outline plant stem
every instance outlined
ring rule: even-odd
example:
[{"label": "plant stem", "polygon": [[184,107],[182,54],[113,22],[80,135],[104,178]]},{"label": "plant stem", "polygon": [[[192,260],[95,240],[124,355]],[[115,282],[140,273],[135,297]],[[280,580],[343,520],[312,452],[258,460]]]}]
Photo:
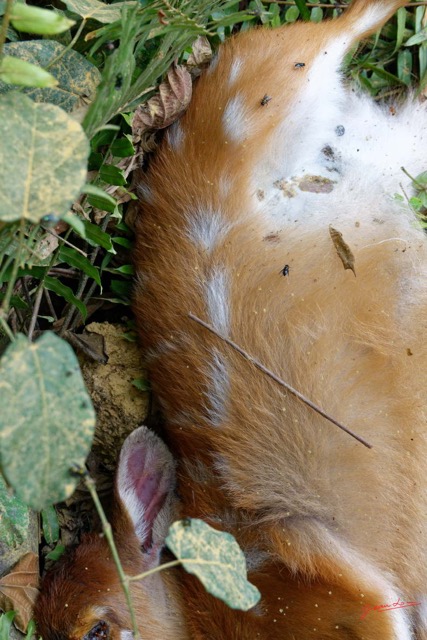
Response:
[{"label": "plant stem", "polygon": [[73,38],[69,44],[52,60],[49,63],[45,68],[48,70],[60,60],[68,51],[72,49],[78,40],[82,32],[87,21],[85,17],[80,24]]},{"label": "plant stem", "polygon": [[167,563],[158,566],[150,570],[137,575],[128,577],[129,582],[141,580],[151,575],[166,569],[173,568],[173,567],[181,565],[181,560],[174,560]]},{"label": "plant stem", "polygon": [[140,638],[139,634],[129,586],[130,579],[124,572],[113,536],[111,526],[107,519],[97,493],[94,480],[87,474],[85,474],[84,479],[86,485],[90,493],[101,521],[103,530],[105,536],[112,554],[113,560],[116,566],[119,577],[126,600],[131,619],[134,638]]},{"label": "plant stem", "polygon": [[7,322],[4,318],[2,314],[0,312],[0,325],[4,332],[7,336],[9,338],[10,342],[13,342],[15,338]]},{"label": "plant stem", "polygon": [[0,29],[0,62],[1,60],[2,54],[7,35],[7,30],[9,26],[12,9],[13,4],[14,0],[6,0],[6,5],[4,14]]},{"label": "plant stem", "polygon": [[30,324],[28,332],[28,340],[32,342],[32,338],[40,307],[42,297],[44,289],[43,282],[41,282],[38,289],[34,303],[32,315]]},{"label": "plant stem", "polygon": [[[0,318],[2,321],[2,325],[7,324],[7,317],[9,310],[10,302],[16,281],[21,259],[23,246],[24,246],[25,228],[26,223],[25,218],[21,218],[19,228],[19,239],[18,246],[13,265],[12,273],[8,283],[5,295],[0,308]],[[7,331],[6,332],[8,336],[13,335]]]}]

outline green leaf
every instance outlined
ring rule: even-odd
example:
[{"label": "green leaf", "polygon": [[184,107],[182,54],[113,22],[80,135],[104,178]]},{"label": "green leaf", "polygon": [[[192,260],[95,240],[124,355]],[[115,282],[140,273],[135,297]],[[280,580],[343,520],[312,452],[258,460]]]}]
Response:
[{"label": "green leaf", "polygon": [[0,154],[0,183],[3,187],[0,192],[0,220],[4,222],[12,222],[21,218],[37,223],[45,216],[54,212],[59,217],[65,214],[78,195],[86,177],[86,166],[89,149],[88,141],[80,125],[57,106],[49,104],[37,104],[24,95],[13,92],[0,97],[0,139],[3,147],[8,152]]},{"label": "green leaf", "polygon": [[145,392],[150,391],[151,389],[150,383],[144,378],[137,378],[132,380],[132,385],[139,390]]},{"label": "green leaf", "polygon": [[135,148],[132,143],[131,136],[127,135],[123,137],[114,141],[111,146],[110,150],[113,156],[118,157],[127,157],[135,155]]},{"label": "green leaf", "polygon": [[106,24],[114,22],[121,18],[121,10],[123,6],[134,6],[138,3],[134,1],[122,2],[118,2],[112,5],[108,5],[97,0],[64,0],[64,3],[70,11],[79,15],[85,19],[93,19]]},{"label": "green leaf", "polygon": [[[100,71],[82,55],[74,50],[68,50],[61,44],[52,40],[32,40],[23,42],[9,43],[4,46],[4,52],[8,55],[36,65],[43,68],[49,68],[49,72],[56,80],[54,88],[39,88],[25,89],[24,92],[36,102],[46,102],[55,104],[68,112],[83,106],[95,96],[97,86],[100,80]],[[5,93],[11,90],[11,86],[0,82],[0,93]]]},{"label": "green leaf", "polygon": [[40,67],[15,57],[6,55],[2,59],[0,65],[0,80],[5,83],[18,86],[45,88],[48,87],[53,87],[58,84],[55,77]]},{"label": "green leaf", "polygon": [[87,258],[74,249],[63,245],[60,249],[59,254],[59,260],[72,266],[85,273],[97,283],[101,288],[101,281],[98,267],[93,266]]},{"label": "green leaf", "polygon": [[398,74],[399,78],[404,84],[408,86],[411,84],[412,76],[412,53],[409,49],[404,49],[399,51],[397,61]]},{"label": "green leaf", "polygon": [[[310,11],[307,7],[306,4],[306,0],[295,0],[295,2],[296,6],[301,14],[301,17],[305,20],[310,20]],[[289,20],[286,16],[286,21],[295,21],[293,20]]]},{"label": "green leaf", "polygon": [[112,237],[112,241],[116,244],[122,246],[127,249],[131,249],[132,247],[132,241],[127,238],[119,236],[115,237]]},{"label": "green leaf", "polygon": [[98,226],[84,219],[85,233],[85,237],[88,243],[94,246],[100,246],[105,249],[112,254],[117,254],[112,244],[111,236],[105,232]]},{"label": "green leaf", "polygon": [[33,6],[15,2],[12,6],[10,19],[13,26],[16,30],[41,35],[53,35],[61,33],[69,29],[75,22],[70,20],[58,13],[48,10]]},{"label": "green leaf", "polygon": [[53,561],[57,561],[65,552],[66,548],[63,544],[59,543],[58,543],[55,548],[51,552],[46,555],[46,558]]},{"label": "green leaf", "polygon": [[115,166],[110,164],[103,164],[100,169],[99,174],[101,179],[107,183],[112,185],[123,186],[127,183],[123,170],[122,170]]},{"label": "green leaf", "polygon": [[395,51],[399,50],[403,42],[405,30],[406,21],[407,13],[405,7],[400,7],[397,12],[397,33],[396,38]]},{"label": "green leaf", "polygon": [[319,7],[313,7],[311,11],[311,16],[310,18],[312,22],[317,23],[321,22],[323,18],[323,10]]},{"label": "green leaf", "polygon": [[427,27],[425,27],[419,32],[413,36],[408,39],[405,44],[405,46],[411,46],[418,45],[426,41],[427,41]]},{"label": "green leaf", "polygon": [[244,555],[233,536],[228,533],[215,530],[204,522],[198,519],[189,519],[176,522],[170,527],[166,541],[167,546],[181,562],[186,571],[197,576],[209,593],[217,597],[234,609],[239,609],[245,611],[256,605],[260,598],[259,590],[247,581],[246,561]]},{"label": "green leaf", "polygon": [[[298,7],[294,6],[290,6],[287,10],[285,14],[285,19],[286,23],[291,23],[295,22],[298,18],[300,13]],[[309,16],[310,18],[310,13]]]},{"label": "green leaf", "polygon": [[83,320],[85,320],[87,316],[87,309],[83,302],[76,297],[73,292],[72,289],[53,277],[45,276],[43,283],[45,288],[55,293],[65,299],[69,303],[75,306],[79,311],[82,316]]},{"label": "green leaf", "polygon": [[88,200],[91,205],[102,210],[112,213],[114,213],[117,207],[117,203],[113,196],[108,194],[101,188],[89,183],[84,185],[82,192],[88,195]]},{"label": "green leaf", "polygon": [[85,238],[85,227],[83,221],[76,215],[68,211],[61,219],[68,224],[80,237]]},{"label": "green leaf", "polygon": [[427,189],[427,171],[425,171],[416,176],[416,177],[414,181],[416,185],[418,185],[425,189]]},{"label": "green leaf", "polygon": [[119,273],[125,275],[134,275],[134,269],[133,265],[127,264],[128,265],[123,265],[119,267],[113,268],[106,268],[105,271],[113,273]]},{"label": "green leaf", "polygon": [[5,352],[0,363],[0,428],[1,462],[5,477],[21,499],[35,510],[41,510],[52,504],[68,498],[74,490],[77,480],[68,471],[73,464],[83,465],[90,448],[95,424],[95,413],[84,385],[77,359],[71,347],[63,340],[51,332],[45,332],[36,343],[31,343],[20,333]]},{"label": "green leaf", "polygon": [[18,546],[24,542],[28,533],[29,521],[29,511],[27,506],[15,495],[8,489],[1,474],[0,475],[0,545],[4,544],[10,547]]},{"label": "green leaf", "polygon": [[51,505],[42,510],[41,515],[43,534],[45,539],[48,544],[53,544],[59,540],[59,534],[60,530],[59,526],[58,517],[54,506]]},{"label": "green leaf", "polygon": [[16,614],[13,610],[5,614],[0,614],[0,640],[9,640],[9,636],[11,629],[13,620]]}]

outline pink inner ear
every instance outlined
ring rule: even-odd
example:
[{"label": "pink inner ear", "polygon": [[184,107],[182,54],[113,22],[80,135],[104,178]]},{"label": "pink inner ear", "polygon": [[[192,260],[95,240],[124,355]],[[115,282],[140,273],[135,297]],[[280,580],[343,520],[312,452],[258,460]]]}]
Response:
[{"label": "pink inner ear", "polygon": [[127,459],[127,466],[129,483],[134,488],[136,495],[144,510],[143,517],[143,528],[145,532],[144,540],[140,540],[146,548],[152,545],[152,529],[154,521],[163,505],[166,498],[167,494],[171,489],[167,471],[160,469],[152,452],[147,452],[146,448],[142,447],[137,447],[134,451],[130,453]]}]

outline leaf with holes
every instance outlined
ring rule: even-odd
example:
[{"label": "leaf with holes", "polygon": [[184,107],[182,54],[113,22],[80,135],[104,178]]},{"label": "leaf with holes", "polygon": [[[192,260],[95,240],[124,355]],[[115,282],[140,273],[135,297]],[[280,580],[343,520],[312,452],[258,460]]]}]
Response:
[{"label": "leaf with holes", "polygon": [[0,199],[0,222],[12,222],[23,218],[37,224],[45,215],[55,213],[57,217],[65,214],[78,195],[85,181],[89,144],[81,126],[57,106],[49,104],[36,104],[26,96],[13,92],[0,96],[0,138],[4,152],[0,156],[0,182],[3,186]]},{"label": "leaf with holes", "polygon": [[[27,88],[23,92],[32,98],[34,102],[39,103],[44,102],[54,104],[69,112],[84,106],[94,98],[101,76],[97,68],[82,55],[76,51],[67,49],[60,43],[53,40],[32,40],[28,41],[9,43],[4,46],[4,53],[12,59],[23,64],[36,65],[40,72],[47,68],[53,79],[56,86],[38,88]],[[13,88],[5,82],[0,82],[0,93],[7,93]],[[29,83],[31,87],[40,87],[33,83]]]},{"label": "leaf with holes", "polygon": [[231,608],[245,611],[256,605],[260,598],[259,590],[247,581],[247,574],[245,557],[233,536],[229,533],[218,531],[199,519],[189,519],[176,522],[169,528],[166,544],[179,560],[187,571],[197,576],[208,592],[222,600]]},{"label": "leaf with holes", "polygon": [[18,498],[9,491],[0,473],[0,549],[2,544],[6,545],[11,548],[22,544],[27,534],[29,525],[29,514],[28,507]]},{"label": "leaf with holes", "polygon": [[38,593],[39,570],[38,569],[38,559],[35,554],[30,552],[24,555],[12,571],[8,574],[0,579],[0,609],[7,611],[12,609],[16,611],[17,615],[14,621],[15,625],[23,632],[26,630],[32,616],[32,612]]},{"label": "leaf with holes", "polygon": [[37,511],[49,505],[64,500],[72,494],[77,480],[70,475],[69,469],[74,464],[83,465],[90,448],[95,424],[95,413],[84,385],[77,359],[71,347],[63,340],[51,332],[45,332],[36,343],[31,343],[20,333],[3,355],[0,365],[0,444],[2,469],[5,477],[20,499]]}]

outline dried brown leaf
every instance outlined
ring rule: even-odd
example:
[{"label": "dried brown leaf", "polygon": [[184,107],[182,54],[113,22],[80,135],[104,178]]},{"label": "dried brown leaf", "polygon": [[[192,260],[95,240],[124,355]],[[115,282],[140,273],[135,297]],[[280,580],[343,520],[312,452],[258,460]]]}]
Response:
[{"label": "dried brown leaf", "polygon": [[38,559],[36,554],[31,552],[24,555],[11,572],[0,579],[0,609],[6,611],[13,610],[18,613],[14,621],[16,626],[20,631],[25,632],[32,615],[34,604],[38,594],[39,575],[38,570]]},{"label": "dried brown leaf", "polygon": [[335,229],[331,226],[329,226],[329,230],[331,238],[334,244],[337,254],[342,262],[345,270],[350,268],[356,277],[355,266],[355,259],[353,254],[348,244],[344,241],[342,233]]},{"label": "dried brown leaf", "polygon": [[134,135],[140,135],[145,131],[149,129],[161,129],[167,127],[180,117],[186,109],[191,99],[192,91],[192,84],[191,77],[188,71],[184,66],[174,65],[167,71],[167,80],[160,84],[158,93],[150,99],[136,111],[133,120],[133,131]]},{"label": "dried brown leaf", "polygon": [[187,61],[187,66],[192,74],[193,76],[200,75],[201,69],[209,64],[212,58],[212,49],[208,39],[204,36],[199,36],[192,45],[192,52]]}]

